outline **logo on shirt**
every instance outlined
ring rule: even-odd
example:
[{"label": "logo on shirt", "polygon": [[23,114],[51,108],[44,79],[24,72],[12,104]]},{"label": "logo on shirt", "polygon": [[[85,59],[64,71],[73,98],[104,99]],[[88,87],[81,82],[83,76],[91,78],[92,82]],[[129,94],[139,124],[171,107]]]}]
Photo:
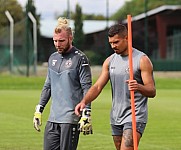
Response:
[{"label": "logo on shirt", "polygon": [[72,65],[72,61],[70,57],[69,60],[66,61],[65,66],[67,68],[71,67]]},{"label": "logo on shirt", "polygon": [[57,61],[58,60],[52,60],[52,66],[56,66],[55,65]]},{"label": "logo on shirt", "polygon": [[110,68],[110,72],[113,73],[115,69],[115,67],[111,66]]},{"label": "logo on shirt", "polygon": [[126,67],[125,72],[129,74],[130,69],[128,67],[127,69]]}]

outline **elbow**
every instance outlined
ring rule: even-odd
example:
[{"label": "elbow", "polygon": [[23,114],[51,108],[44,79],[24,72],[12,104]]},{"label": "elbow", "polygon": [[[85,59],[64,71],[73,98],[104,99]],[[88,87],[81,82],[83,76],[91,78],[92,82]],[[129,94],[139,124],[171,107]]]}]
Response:
[{"label": "elbow", "polygon": [[156,89],[154,89],[150,94],[149,98],[154,98],[156,95]]}]

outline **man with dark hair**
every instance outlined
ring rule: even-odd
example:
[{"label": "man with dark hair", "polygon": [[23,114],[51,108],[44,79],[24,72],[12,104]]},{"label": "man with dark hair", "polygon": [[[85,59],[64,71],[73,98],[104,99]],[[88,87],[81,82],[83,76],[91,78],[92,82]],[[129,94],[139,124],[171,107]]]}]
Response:
[{"label": "man with dark hair", "polygon": [[106,84],[110,80],[112,92],[112,107],[110,115],[110,121],[112,130],[112,134],[114,143],[117,150],[134,150],[133,143],[132,121],[131,110],[131,100],[130,91],[134,91],[135,95],[135,110],[136,120],[137,138],[139,143],[141,137],[143,133],[146,126],[147,121],[148,113],[147,103],[148,97],[155,97],[156,93],[155,85],[153,75],[153,67],[151,62],[149,58],[142,52],[134,48],[132,52],[133,56],[133,73],[134,79],[132,80],[129,79],[129,62],[128,57],[129,53],[128,48],[128,33],[127,29],[124,25],[120,24],[116,24],[111,27],[108,33],[108,38],[111,46],[115,53],[110,56],[104,61],[101,74],[96,82],[89,90],[85,96],[80,103],[76,106],[75,111],[76,115],[80,115],[80,113],[85,107],[89,103],[95,99],[99,95]]}]

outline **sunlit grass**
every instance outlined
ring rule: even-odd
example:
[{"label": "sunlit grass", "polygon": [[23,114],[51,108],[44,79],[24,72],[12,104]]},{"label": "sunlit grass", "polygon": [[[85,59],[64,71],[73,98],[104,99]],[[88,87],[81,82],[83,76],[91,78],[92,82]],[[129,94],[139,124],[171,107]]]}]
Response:
[{"label": "sunlit grass", "polygon": [[[42,150],[43,140],[43,136],[44,128],[49,112],[49,104],[45,109],[43,116],[43,124],[41,128],[42,132],[39,133],[34,130],[32,122],[33,115],[36,103],[38,103],[41,91],[44,81],[45,77],[28,77],[30,78],[22,77],[0,76],[0,137],[0,150]],[[181,96],[180,88],[181,90],[181,79],[156,79],[157,91],[157,95],[154,99],[150,99],[148,104],[149,108],[149,117],[147,126],[142,138],[139,146],[139,150],[177,150],[181,149],[181,135],[180,120],[181,108],[180,110],[181,102],[180,98]],[[83,136],[85,135],[80,135],[80,139],[78,147],[78,150],[88,150],[86,149],[95,150],[110,150],[115,149],[112,139],[109,121],[109,116],[111,105],[111,96],[110,85],[108,84],[97,99],[92,104],[92,111],[93,135]]]}]

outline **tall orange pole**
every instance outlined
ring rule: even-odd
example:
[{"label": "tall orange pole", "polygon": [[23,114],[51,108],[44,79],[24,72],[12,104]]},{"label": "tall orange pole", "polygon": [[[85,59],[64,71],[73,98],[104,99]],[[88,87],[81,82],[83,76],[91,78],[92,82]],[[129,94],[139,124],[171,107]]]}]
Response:
[{"label": "tall orange pole", "polygon": [[[131,15],[127,15],[128,27],[128,43],[129,59],[129,66],[130,80],[133,80],[133,68],[132,53],[132,34],[131,19]],[[130,91],[131,97],[131,102],[132,118],[132,122],[133,134],[134,150],[138,150],[137,136],[136,129],[136,123],[135,108],[134,95],[134,91]]]}]

